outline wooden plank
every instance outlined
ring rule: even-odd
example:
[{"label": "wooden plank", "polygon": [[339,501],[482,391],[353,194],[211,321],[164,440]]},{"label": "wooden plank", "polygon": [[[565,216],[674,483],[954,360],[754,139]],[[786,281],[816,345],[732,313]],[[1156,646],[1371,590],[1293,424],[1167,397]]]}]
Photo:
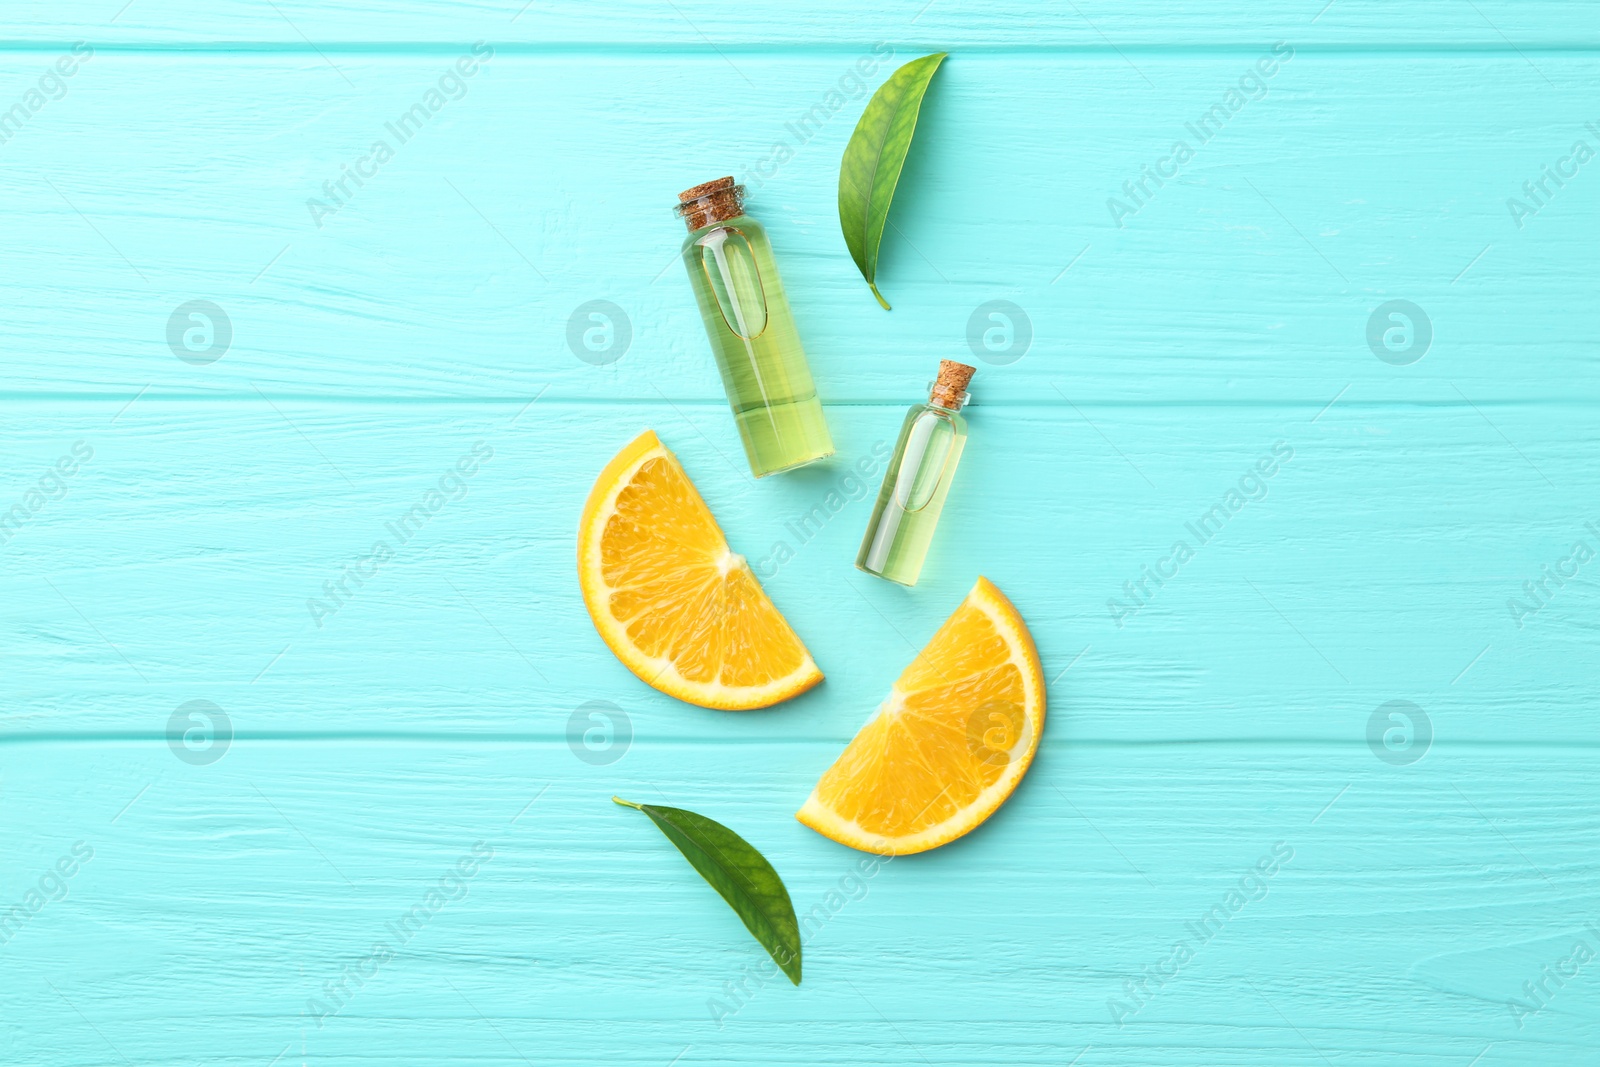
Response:
[{"label": "wooden plank", "polygon": [[950,0],[905,0],[872,6],[827,0],[779,13],[726,0],[685,0],[669,5],[627,0],[598,7],[575,0],[529,3],[524,0],[469,0],[444,6],[416,0],[385,4],[381,17],[355,0],[316,3],[311,0],[219,0],[199,11],[176,0],[134,0],[123,5],[15,0],[0,23],[0,37],[16,41],[107,40],[126,43],[237,48],[240,41],[300,48],[313,44],[328,53],[358,45],[487,40],[542,48],[583,47],[612,54],[629,49],[691,48],[717,58],[712,48],[767,47],[818,48],[885,40],[929,49],[1056,48],[1107,50],[1160,46],[1222,46],[1284,39],[1322,45],[1520,48],[1597,42],[1589,8],[1578,0],[1482,0],[1472,5],[1426,0],[1404,5],[1358,0],[1285,6],[1256,0],[1223,6],[1165,5],[1148,0],[1111,4],[1035,5],[1024,11],[1003,3],[955,3]]},{"label": "wooden plank", "polygon": [[[830,408],[839,457],[788,477],[750,481],[723,405],[569,403],[377,406],[294,401],[7,404],[7,507],[35,510],[6,542],[7,735],[159,733],[178,704],[201,698],[225,707],[243,734],[455,733],[562,738],[573,710],[591,699],[615,702],[649,736],[700,741],[771,736],[844,742],[980,572],[999,583],[1031,622],[1053,684],[1054,738],[1066,741],[1308,738],[1361,744],[1372,712],[1392,699],[1424,706],[1440,739],[1511,739],[1595,741],[1589,676],[1595,603],[1591,569],[1574,544],[1600,549],[1593,431],[1578,431],[1585,405],[1466,404],[1441,390],[1415,406],[1366,403],[1355,389],[1323,412],[1256,406],[974,405],[971,442],[924,581],[910,592],[866,577],[850,566],[901,407],[859,405]],[[829,682],[777,712],[740,717],[694,709],[649,691],[613,659],[591,628],[573,578],[573,527],[592,478],[617,447],[650,425],[678,452],[727,532],[813,650]],[[393,524],[443,479],[452,498],[402,543]],[[60,494],[45,472],[80,441],[93,453]],[[476,451],[493,450],[470,480],[447,477]],[[395,558],[348,571],[383,541]]]},{"label": "wooden plank", "polygon": [[[999,299],[1023,308],[1033,340],[1015,363],[987,365],[981,381],[988,403],[1050,398],[1055,381],[1077,398],[1142,404],[1178,400],[1286,401],[1318,408],[1346,388],[1368,400],[1596,398],[1594,339],[1586,321],[1599,201],[1583,168],[1560,189],[1541,177],[1580,141],[1600,150],[1584,101],[1600,90],[1600,66],[1590,54],[1295,54],[1203,144],[1187,130],[1253,71],[1258,53],[1163,55],[1152,87],[1116,55],[959,54],[941,71],[885,250],[882,284],[896,311],[878,310],[845,253],[835,218],[836,164],[859,103],[847,103],[799,145],[793,131],[851,68],[855,52],[740,55],[737,70],[705,56],[498,53],[404,145],[388,128],[447,74],[456,53],[341,56],[355,92],[314,56],[96,54],[6,145],[0,188],[11,205],[0,268],[8,292],[5,391],[30,395],[420,398],[561,397],[594,401],[717,399],[721,392],[675,251],[682,232],[669,213],[676,189],[728,170],[750,178],[753,209],[772,230],[821,391],[833,402],[896,401],[927,377],[934,356],[992,355],[967,339],[994,324],[981,309]],[[568,347],[568,326],[593,299],[616,303],[630,321],[631,345],[618,362],[597,366]],[[1373,354],[1393,299],[1420,306],[1432,333],[1422,360],[1399,367]],[[232,328],[229,348],[212,363],[204,330],[184,349],[185,305],[200,298],[221,306]],[[371,171],[378,138],[395,154],[331,216],[306,206],[357,161]],[[8,55],[0,79],[22,93],[49,57]],[[1196,155],[1161,188],[1141,176],[1145,165],[1172,167],[1174,140],[1190,142]],[[1507,203],[1537,178],[1551,195],[1533,216],[1514,219]],[[1149,199],[1123,190],[1142,180]]]},{"label": "wooden plank", "polygon": [[[1582,940],[1593,952],[1600,883],[1591,860],[1595,793],[1591,746],[1446,746],[1408,769],[1382,764],[1360,746],[1105,746],[1051,749],[991,823],[952,847],[885,863],[862,878],[857,855],[800,827],[789,815],[833,750],[826,744],[635,745],[626,760],[602,769],[573,760],[560,744],[290,744],[240,741],[212,765],[181,764],[159,743],[6,746],[5,802],[15,814],[0,826],[8,862],[4,901],[48,900],[17,923],[3,947],[13,1008],[2,1030],[13,1062],[170,1063],[174,1041],[216,1062],[394,1062],[436,1047],[467,1063],[824,1063],[1110,1063],[1467,1063],[1491,1044],[1493,1064],[1586,1063],[1600,1048],[1600,1005],[1584,966],[1518,1027],[1507,1003]],[[675,801],[727,821],[770,856],[808,922],[804,985],[756,982],[762,952],[647,821],[608,802],[610,794]],[[1177,942],[1192,952],[1117,1026],[1112,1006],[1149,967],[1170,971]],[[67,878],[46,878],[79,841],[94,854]],[[342,997],[326,988],[355,970]]]}]

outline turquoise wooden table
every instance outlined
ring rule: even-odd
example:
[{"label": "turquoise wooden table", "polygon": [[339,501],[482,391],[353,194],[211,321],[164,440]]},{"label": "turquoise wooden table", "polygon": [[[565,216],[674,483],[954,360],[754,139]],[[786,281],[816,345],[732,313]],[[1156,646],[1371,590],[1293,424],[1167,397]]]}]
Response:
[{"label": "turquoise wooden table", "polygon": [[[1600,22],[1580,0],[1319,0],[821,3],[263,0],[10,0],[0,18],[0,281],[4,281],[4,717],[0,724],[0,1047],[13,1065],[706,1064],[1561,1065],[1600,1062],[1600,730],[1595,723],[1600,527],[1595,233],[1600,222]],[[574,522],[595,472],[645,426],[673,448],[828,676],[818,689],[766,713],[705,712],[650,691],[610,656],[586,617],[573,571]],[[1033,628],[1049,680],[1050,720],[1037,762],[1007,806],[961,842],[860,873],[857,854],[801,827],[791,812],[978,573],[1005,589]],[[676,191],[731,172],[772,234],[840,452],[834,463],[756,482],[748,478],[677,252]],[[871,503],[849,467],[888,440],[942,357],[976,363],[970,445],[923,582],[902,590],[850,566]],[[837,162],[867,95],[902,61],[945,49],[884,245],[881,311],[850,262],[835,217]],[[806,925],[804,985],[763,978],[761,949],[649,823],[610,795],[688,806],[734,826],[781,870]],[[379,564],[373,545],[433,490],[445,500]],[[798,537],[790,523],[828,500],[826,521]]]}]

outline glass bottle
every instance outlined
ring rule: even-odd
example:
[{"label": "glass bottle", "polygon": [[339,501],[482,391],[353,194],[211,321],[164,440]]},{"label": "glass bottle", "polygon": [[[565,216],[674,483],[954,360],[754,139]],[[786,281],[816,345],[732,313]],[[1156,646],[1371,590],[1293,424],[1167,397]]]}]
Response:
[{"label": "glass bottle", "polygon": [[763,226],[743,213],[744,188],[728,176],[684,191],[675,213],[684,219],[689,231],[681,251],[752,472],[757,478],[833,455],[834,447]]},{"label": "glass bottle", "polygon": [[959,412],[969,398],[965,389],[976,368],[944,359],[927,403],[912,407],[906,417],[855,563],[860,570],[908,586],[916,584],[966,441],[967,425]]}]

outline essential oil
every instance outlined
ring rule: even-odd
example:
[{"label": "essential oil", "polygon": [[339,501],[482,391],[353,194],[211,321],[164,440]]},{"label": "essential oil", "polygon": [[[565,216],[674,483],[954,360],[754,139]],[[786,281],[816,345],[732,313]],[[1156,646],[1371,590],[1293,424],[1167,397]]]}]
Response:
[{"label": "essential oil", "polygon": [[908,586],[916,585],[967,438],[967,425],[960,411],[969,398],[965,389],[976,369],[970,366],[945,359],[931,388],[929,401],[909,409],[855,563],[863,571]]},{"label": "essential oil", "polygon": [[729,176],[683,191],[676,211],[690,229],[681,249],[683,258],[752,472],[757,478],[833,455],[834,448],[764,228],[743,212],[744,189]]}]

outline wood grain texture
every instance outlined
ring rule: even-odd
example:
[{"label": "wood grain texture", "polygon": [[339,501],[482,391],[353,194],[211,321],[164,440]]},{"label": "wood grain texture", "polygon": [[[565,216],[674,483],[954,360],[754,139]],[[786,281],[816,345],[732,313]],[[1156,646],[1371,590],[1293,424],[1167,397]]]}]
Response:
[{"label": "wood grain texture", "polygon": [[[1598,391],[1593,335],[1572,327],[1567,310],[1588,301],[1600,197],[1587,167],[1518,228],[1506,202],[1589,134],[1600,69],[1593,55],[1481,56],[1297,54],[1280,63],[1269,52],[1162,57],[1155,87],[1115,56],[954,55],[930,94],[879,266],[897,309],[884,314],[860,285],[836,222],[837,165],[859,104],[821,120],[803,145],[793,130],[868,50],[741,58],[759,88],[713,57],[494,56],[404,145],[389,128],[449,72],[456,54],[350,56],[355,92],[313,57],[96,55],[6,146],[0,191],[12,205],[0,275],[11,291],[8,393],[64,393],[395,398],[567,397],[598,401],[721,398],[677,249],[683,230],[669,213],[676,191],[716,173],[743,175],[779,253],[797,319],[827,401],[902,401],[936,355],[970,354],[969,328],[981,304],[1003,298],[1024,309],[1033,338],[1021,359],[983,377],[985,402],[1049,397],[1053,381],[1077,398],[1146,403],[1211,400],[1326,403],[1348,385],[1363,399],[1490,399],[1594,398]],[[233,323],[232,349],[205,367],[174,360],[166,338],[169,315],[196,297],[219,303]],[[1373,310],[1395,298],[1422,306],[1434,330],[1428,355],[1407,368],[1374,359],[1366,337]],[[576,357],[566,338],[577,308],[596,298],[614,302],[630,320],[631,343],[619,361],[599,368]],[[1265,57],[1277,64],[1264,96],[1247,102],[1202,144],[1189,130]],[[372,176],[332,215],[306,206],[362,159]],[[1196,153],[1164,187],[1141,177],[1181,139]],[[1115,218],[1107,203],[1141,180],[1152,195],[1136,213]],[[12,56],[2,79],[25,89],[45,59]],[[668,111],[639,104],[664,97],[697,101]],[[394,152],[381,167],[370,156],[379,138]],[[1541,373],[1527,374],[1526,348],[1537,347]]]},{"label": "wood grain texture", "polygon": [[[32,745],[6,768],[6,824],[6,899],[18,898],[78,840],[95,854],[3,947],[14,1003],[1,1031],[13,1062],[169,1063],[174,1046],[207,1061],[359,1062],[381,1052],[476,1063],[710,1062],[987,1064],[1088,1062],[1465,1063],[1492,1042],[1500,1064],[1580,1063],[1600,1038],[1596,995],[1585,971],[1518,1030],[1505,1002],[1588,932],[1600,903],[1592,842],[1592,748],[1464,749],[1443,745],[1412,768],[1386,767],[1362,748],[1119,746],[1050,750],[992,822],[956,844],[861,874],[859,855],[803,829],[789,814],[835,746],[809,743],[660,746],[641,742],[608,769],[584,765],[561,744],[236,744],[211,766],[184,766],[160,744]],[[657,798],[656,790],[747,833],[783,873],[806,927],[807,982],[755,981],[762,952],[657,832],[608,800],[613,790]],[[1107,1002],[1127,998],[1121,982],[1162,961],[1244,878],[1246,900],[1120,1028]],[[367,972],[319,1028],[310,1001],[336,1006],[325,985],[349,969]],[[393,927],[445,879],[442,897],[399,938]],[[469,877],[445,878],[478,843],[493,854]],[[1276,846],[1287,857],[1270,877],[1245,878]],[[395,942],[393,960],[364,963],[377,942]]]},{"label": "wood grain texture", "polygon": [[[1600,953],[1594,576],[1600,536],[1594,276],[1600,161],[1551,181],[1579,139],[1600,150],[1600,35],[1578,0],[1066,5],[979,3],[502,2],[15,2],[0,13],[0,287],[0,562],[6,698],[0,708],[0,1047],[7,1063],[62,1067],[173,1064],[993,1064],[1499,1067],[1590,1063],[1600,1052],[1600,999],[1575,944]],[[596,470],[646,425],[671,446],[829,677],[817,690],[767,713],[704,712],[649,691],[608,654],[584,615],[572,571],[574,521]],[[1034,770],[991,823],[951,846],[872,870],[791,818],[818,776],[979,572],[1003,587],[1033,628],[1050,682],[1049,723]],[[756,483],[748,477],[680,266],[674,192],[732,171],[772,235],[840,453],[832,463]],[[880,471],[874,452],[944,357],[979,360],[969,447],[924,580],[912,591],[872,581],[849,566]],[[866,93],[909,57],[947,48],[884,245],[882,313],[849,264],[833,211],[838,159]],[[759,846],[785,878],[806,933],[806,983],[760,982],[762,951],[657,833],[608,801],[612,793],[704,811]],[[1380,360],[1367,339],[1375,308],[1396,299],[1420,306],[1433,334],[1420,362]],[[169,336],[174,310],[195,299],[222,307],[232,338],[209,364]],[[994,299],[1020,307],[1033,337],[1009,364],[970,344]],[[631,339],[620,360],[571,346],[595,299],[620,307]],[[393,155],[336,200],[326,192],[381,139]],[[1143,177],[1183,139],[1194,152],[1163,185]],[[460,84],[440,81],[477,40],[494,49]],[[40,78],[81,39],[79,68],[60,90]],[[395,528],[433,489],[448,499],[401,537]],[[388,126],[421,102],[427,118],[403,138]]]},{"label": "wood grain texture", "polygon": [[413,0],[386,3],[380,13],[356,0],[317,3],[312,0],[221,0],[199,9],[176,0],[50,3],[45,0],[15,0],[0,21],[0,37],[31,42],[83,38],[153,46],[236,47],[238,42],[343,50],[375,45],[410,46],[481,39],[521,43],[536,49],[583,47],[595,51],[691,49],[718,63],[717,50],[779,47],[800,50],[879,40],[952,48],[1069,48],[1113,51],[1119,47],[1253,44],[1281,38],[1368,48],[1436,46],[1539,49],[1592,45],[1599,39],[1583,0],[1477,0],[1472,4],[1422,0],[1402,6],[1375,0],[1344,0],[1287,5],[1255,0],[1218,7],[1177,8],[1151,0],[1112,4],[1044,4],[1024,9],[994,0],[977,3],[942,0],[898,0],[870,5],[828,0],[782,11],[732,0],[677,0],[664,6],[643,0],[618,0],[601,14],[582,0],[471,0],[447,4]]},{"label": "wood grain texture", "polygon": [[[537,403],[393,408],[297,402],[214,404],[141,399],[128,407],[80,402],[69,415],[13,405],[12,430],[35,442],[8,491],[19,502],[44,468],[81,439],[95,454],[4,546],[14,647],[8,727],[30,733],[158,732],[179,702],[205,698],[226,707],[240,730],[315,734],[417,730],[558,736],[571,709],[590,699],[612,700],[668,738],[847,738],[980,572],[1002,586],[1034,628],[1053,688],[1053,739],[1360,739],[1371,710],[1393,698],[1427,705],[1441,737],[1506,740],[1536,721],[1535,741],[1596,740],[1587,683],[1595,592],[1585,570],[1538,605],[1523,590],[1584,542],[1598,548],[1593,431],[1574,432],[1582,407],[1339,404],[1323,413],[1255,407],[1186,409],[1049,405],[970,408],[972,439],[926,575],[914,591],[870,581],[850,564],[900,408],[866,405],[830,409],[840,458],[785,479],[749,479],[725,405]],[[802,635],[829,678],[822,688],[774,711],[738,716],[694,709],[648,690],[612,658],[590,625],[571,572],[576,518],[593,476],[615,449],[649,425],[680,455],[730,537]],[[403,519],[443,478],[449,499],[419,528]],[[454,473],[475,448],[493,452],[469,479]]]}]

